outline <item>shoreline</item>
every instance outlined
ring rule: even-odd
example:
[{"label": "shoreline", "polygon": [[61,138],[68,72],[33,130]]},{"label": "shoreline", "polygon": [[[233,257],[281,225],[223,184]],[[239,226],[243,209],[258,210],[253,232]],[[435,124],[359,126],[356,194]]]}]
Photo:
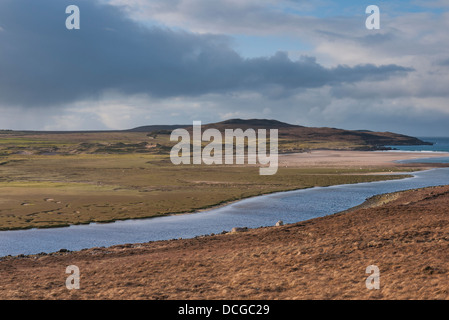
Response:
[{"label": "shoreline", "polygon": [[[156,216],[136,218],[114,219],[116,220],[101,222],[95,222],[72,224],[63,225],[63,226],[36,227],[15,229],[5,230],[1,230],[0,232],[33,230],[44,229],[67,228],[73,226],[103,224],[110,224],[121,221],[133,221],[173,216],[188,215],[212,210],[231,205],[240,201],[253,198],[267,196],[273,194],[298,191],[312,188],[314,187],[305,187],[303,188],[295,188],[283,190],[272,191],[253,196],[242,197],[238,199],[230,201],[225,201],[216,205],[206,207],[201,209],[176,213],[165,214]],[[399,165],[400,168],[412,168],[416,169],[412,171],[392,172],[384,172],[380,171],[365,174],[372,175],[384,175],[386,176],[394,174],[398,174],[406,176],[412,176],[413,173],[428,170],[435,169],[440,167],[438,163],[432,164],[434,163],[428,164],[426,162],[425,166],[420,167],[415,164],[411,166],[407,165]],[[356,151],[356,153],[361,154],[371,153],[376,151]],[[196,235],[195,237],[200,237],[209,236],[210,234]],[[52,252],[47,252],[47,254],[53,254],[60,251],[54,251]],[[26,255],[22,254],[17,255],[18,256],[32,256],[33,254]],[[155,240],[150,242],[165,241],[169,241],[167,240]],[[346,209],[350,211],[359,207],[357,207]],[[333,151],[341,155],[342,151]],[[343,151],[343,153],[347,152],[354,153],[353,151]],[[353,183],[349,183],[346,185],[357,184],[357,182]],[[372,198],[374,198],[383,195],[377,195]],[[327,187],[336,186],[334,185],[330,185]],[[447,167],[448,165],[443,165],[443,167]],[[388,179],[379,181],[388,181]],[[91,249],[95,247],[87,247]],[[0,257],[8,257],[9,255]],[[412,155],[416,157],[416,154]],[[352,173],[356,175],[358,173]],[[73,252],[77,252],[75,249]]]},{"label": "shoreline", "polygon": [[[255,230],[260,230],[274,228],[278,228],[279,226],[272,225],[274,226],[266,226],[251,228],[244,227],[239,231],[234,232],[228,231],[217,234],[212,233],[200,235],[190,238],[183,238],[162,240],[158,240],[136,243],[117,244],[105,247],[106,246],[96,247],[91,247],[80,250],[70,250],[63,248],[57,251],[51,252],[43,252],[35,254],[24,254],[0,256],[0,262],[9,259],[35,258],[41,256],[57,256],[62,253],[69,254],[74,254],[91,250],[98,250],[109,249],[122,246],[129,247],[142,246],[140,245],[162,243],[176,241],[189,240],[201,238],[208,238],[220,235],[239,233]],[[432,187],[418,188],[387,193],[375,195],[364,200],[364,202],[351,208],[328,215],[326,216],[335,216],[355,212],[361,209],[365,209],[376,208],[382,206],[398,199],[403,194],[435,188],[449,186],[449,184],[444,186]],[[293,225],[307,223],[324,218],[324,216],[296,222],[293,223],[283,224],[283,226]],[[296,189],[294,190],[282,191],[278,193],[301,190],[304,189]],[[240,201],[239,199],[234,202]]]},{"label": "shoreline", "polygon": [[[396,199],[396,194],[401,194],[413,190],[426,189],[424,188],[420,188],[416,189],[412,189],[402,190],[384,194],[378,194],[368,198],[361,204],[342,211],[331,214],[329,215],[338,215],[343,213],[355,211],[362,208],[371,208],[380,206]],[[1,256],[0,259],[10,257],[21,257],[38,256],[43,254],[48,255],[53,255],[62,252],[78,252],[92,249],[107,248],[123,245],[121,244],[112,244],[112,245],[90,247],[88,246],[82,249],[70,250],[63,248],[55,251],[30,254],[21,254]],[[155,243],[160,242],[184,240],[208,237],[220,234],[232,233],[232,229],[228,231],[224,231],[217,233],[206,233],[184,238],[175,238],[159,240],[153,240],[141,242],[129,242],[133,245],[140,245],[146,243]],[[256,196],[258,197],[267,196],[273,194],[299,191],[309,189],[313,189],[314,187],[306,188],[272,192],[272,193]],[[245,227],[242,229],[251,230],[263,229],[273,227],[269,225],[268,226],[254,227],[249,228]],[[316,219],[320,219],[320,217],[310,219],[298,222],[288,223],[288,225],[294,224]],[[409,178],[414,178],[407,173],[403,173],[404,179]],[[348,185],[369,183],[371,182],[360,182],[359,183],[355,183],[343,184]],[[320,187],[321,188],[334,187],[340,185],[331,185]],[[238,202],[245,199],[240,199],[232,202]],[[223,204],[218,207],[222,207],[230,204]],[[199,211],[188,213],[189,214],[198,213]],[[431,168],[427,170],[433,170],[438,168]],[[139,219],[126,219],[129,220],[141,220]],[[431,189],[436,187],[427,187]],[[248,197],[247,199],[257,197]],[[93,223],[97,225],[102,223]],[[379,180],[382,181],[390,181],[388,180]],[[420,172],[420,170],[414,172]]]},{"label": "shoreline", "polygon": [[[0,229],[0,232],[8,232],[32,230],[39,230],[64,228],[68,228],[74,226],[86,226],[98,224],[98,225],[105,224],[110,224],[123,221],[134,221],[174,216],[189,215],[204,212],[221,208],[244,200],[276,194],[311,189],[318,186],[312,186],[310,187],[296,188],[264,192],[260,194],[256,195],[240,197],[239,199],[224,201],[221,203],[203,208],[197,209],[190,211],[185,211],[177,213],[171,213],[156,215],[145,217],[128,218],[108,220],[109,221],[99,221],[83,223],[79,223],[33,227],[18,228],[4,229]],[[403,179],[410,178],[414,172],[426,171],[427,170],[437,169],[440,167],[426,167],[424,168],[415,168],[417,170],[400,172],[377,172],[361,174],[353,173],[344,175],[376,175],[381,176],[400,175],[404,175]],[[370,183],[368,182],[353,182],[355,183],[341,184],[339,185],[349,185],[361,183]],[[319,186],[325,188],[326,187],[339,186],[337,185],[329,185],[325,186]],[[389,179],[385,180],[377,180],[382,181],[396,180],[394,179]]]},{"label": "shoreline", "polygon": [[[398,163],[394,161],[436,158],[449,157],[449,152],[434,152],[430,153],[403,151],[356,151],[324,150],[314,150],[306,153],[294,153],[286,155],[279,155],[279,167],[283,166],[292,167],[305,167],[354,168],[378,168],[392,166],[402,166],[411,164]],[[423,166],[432,167],[432,163],[413,163],[416,167]]]}]

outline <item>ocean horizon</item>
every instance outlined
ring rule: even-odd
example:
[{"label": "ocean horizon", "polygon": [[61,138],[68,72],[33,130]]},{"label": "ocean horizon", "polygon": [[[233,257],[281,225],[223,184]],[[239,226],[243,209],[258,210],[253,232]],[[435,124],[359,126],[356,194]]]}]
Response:
[{"label": "ocean horizon", "polygon": [[385,146],[394,149],[392,150],[405,151],[411,151],[420,152],[424,151],[433,152],[449,152],[449,137],[417,137],[423,141],[433,143],[433,145],[402,145],[404,146],[391,145]]}]

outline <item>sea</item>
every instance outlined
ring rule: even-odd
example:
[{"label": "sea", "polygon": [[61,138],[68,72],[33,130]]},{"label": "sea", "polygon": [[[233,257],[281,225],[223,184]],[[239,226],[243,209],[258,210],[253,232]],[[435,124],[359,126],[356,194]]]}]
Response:
[{"label": "sea", "polygon": [[[449,152],[449,137],[417,137],[421,140],[427,142],[432,142],[434,145],[420,145],[406,146],[408,145],[400,146],[385,146],[395,149],[387,152],[398,152],[398,151],[431,153],[438,152]],[[449,163],[449,157],[436,157],[436,158],[404,160],[397,162],[406,163]]]}]

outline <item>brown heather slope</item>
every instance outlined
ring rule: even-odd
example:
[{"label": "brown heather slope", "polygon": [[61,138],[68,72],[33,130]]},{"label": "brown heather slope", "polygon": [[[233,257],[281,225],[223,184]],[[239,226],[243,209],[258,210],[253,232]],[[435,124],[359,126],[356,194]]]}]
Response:
[{"label": "brown heather slope", "polygon": [[[0,153],[1,163],[5,163],[3,157],[18,155],[63,155],[86,154],[126,154],[169,155],[171,149],[177,142],[169,140],[172,130],[179,128],[185,128],[192,133],[192,124],[186,125],[158,125],[146,126],[124,131],[22,131],[0,130]],[[375,132],[364,130],[347,130],[332,128],[317,128],[294,125],[274,120],[258,119],[232,119],[221,122],[201,125],[203,131],[212,128],[218,129],[222,134],[228,129],[278,129],[279,145],[279,153],[305,152],[319,149],[332,150],[382,150],[388,145],[416,145],[431,144],[414,137],[388,132]],[[204,140],[203,145],[208,143]]]},{"label": "brown heather slope", "polygon": [[[444,186],[400,193],[376,198],[370,201],[362,208],[286,226],[256,229],[241,233],[217,235],[186,240],[178,240],[84,250],[79,252],[23,257],[8,257],[0,259],[0,299],[264,299],[449,299],[449,212],[449,186]],[[65,268],[69,265],[78,265],[81,273],[81,289],[69,291],[65,287]],[[380,290],[369,290],[365,287],[366,269],[370,265],[377,265],[380,269]]]}]

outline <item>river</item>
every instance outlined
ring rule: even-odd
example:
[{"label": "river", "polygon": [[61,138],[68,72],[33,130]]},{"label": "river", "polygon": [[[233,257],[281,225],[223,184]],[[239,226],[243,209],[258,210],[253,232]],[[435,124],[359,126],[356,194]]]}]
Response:
[{"label": "river", "polygon": [[252,228],[264,226],[273,226],[278,220],[282,220],[286,223],[294,223],[339,212],[363,203],[365,199],[374,195],[417,188],[449,184],[449,168],[440,168],[413,173],[414,177],[396,180],[312,188],[278,193],[242,200],[223,207],[196,213],[147,219],[119,221],[114,223],[81,225],[50,229],[35,229],[0,232],[0,256],[26,254],[36,254],[42,252],[55,252],[62,248],[74,251],[93,247],[110,246],[118,244],[134,243],[181,238],[191,238],[195,236],[228,231],[234,227],[247,227]]}]

